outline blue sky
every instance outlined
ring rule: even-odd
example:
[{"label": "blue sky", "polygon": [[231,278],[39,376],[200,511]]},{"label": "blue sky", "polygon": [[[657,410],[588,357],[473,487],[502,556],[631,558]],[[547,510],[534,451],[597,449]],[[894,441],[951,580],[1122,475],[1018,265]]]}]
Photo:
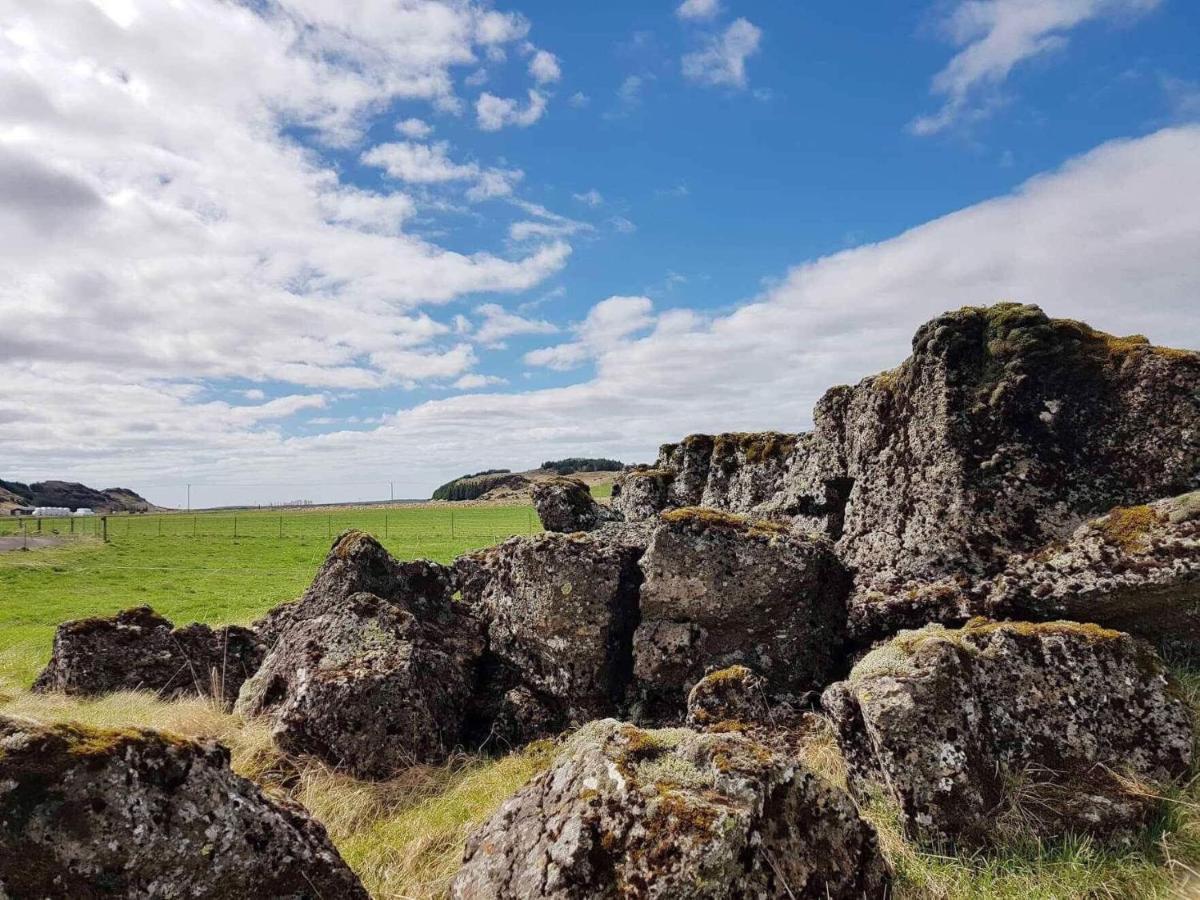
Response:
[{"label": "blue sky", "polygon": [[952,0],[841,5],[694,0],[683,3],[496,3],[444,0],[344,3],[285,0],[239,5],[207,0],[0,0],[0,276],[0,470],[11,479],[69,478],[130,486],[171,505],[189,482],[199,503],[379,498],[393,480],[400,495],[418,496],[460,471],[583,453],[644,460],[658,443],[697,430],[806,427],[812,403],[824,388],[899,362],[914,326],[946,307],[1012,298],[1168,343],[1200,346],[1197,192],[1200,181],[1200,6],[1181,0]]}]

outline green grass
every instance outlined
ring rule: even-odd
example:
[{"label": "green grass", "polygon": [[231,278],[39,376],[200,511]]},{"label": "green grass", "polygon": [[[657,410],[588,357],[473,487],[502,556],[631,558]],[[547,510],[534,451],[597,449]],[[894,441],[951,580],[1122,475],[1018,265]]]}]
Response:
[{"label": "green grass", "polygon": [[[510,535],[541,530],[531,507],[473,507],[450,509],[445,507],[341,509],[333,512],[251,512],[185,515],[109,517],[107,545],[93,535],[68,533],[68,520],[44,522],[42,535],[62,531],[69,543],[55,548],[0,553],[0,679],[27,686],[48,658],[55,627],[62,621],[107,613],[146,603],[178,624],[196,621],[212,624],[248,623],[278,603],[300,595],[330,548],[331,537],[352,526],[375,534],[393,554],[402,559],[426,558],[445,563],[467,550],[492,544]],[[76,520],[76,528],[95,529],[99,521]],[[5,521],[1,534],[14,532],[14,522]]]},{"label": "green grass", "polygon": [[613,482],[595,483],[589,486],[592,497],[596,499],[607,499],[612,497]]}]

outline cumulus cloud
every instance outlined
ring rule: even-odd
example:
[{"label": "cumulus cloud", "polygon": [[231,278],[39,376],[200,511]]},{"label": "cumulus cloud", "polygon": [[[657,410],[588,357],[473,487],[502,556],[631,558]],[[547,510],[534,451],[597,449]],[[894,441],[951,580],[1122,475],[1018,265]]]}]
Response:
[{"label": "cumulus cloud", "polygon": [[689,20],[706,20],[714,18],[720,13],[721,7],[719,0],[684,0],[676,9],[676,14],[680,19]]},{"label": "cumulus cloud", "polygon": [[454,387],[461,390],[474,390],[485,387],[496,385],[507,384],[507,380],[501,377],[473,373],[463,376],[454,382]]},{"label": "cumulus cloud", "polygon": [[1101,18],[1130,18],[1146,13],[1159,5],[1162,0],[958,0],[940,24],[941,30],[960,50],[934,78],[931,87],[932,93],[943,98],[943,105],[937,112],[916,118],[909,127],[917,135],[933,134],[965,119],[977,119],[986,115],[999,99],[998,91],[1016,66],[1025,61],[1064,48],[1071,30],[1086,22]]},{"label": "cumulus cloud", "polygon": [[760,29],[744,18],[738,18],[721,33],[711,37],[702,49],[684,55],[682,59],[682,70],[685,77],[700,84],[738,88],[744,88],[747,84],[746,60],[758,52],[762,34]]},{"label": "cumulus cloud", "polygon": [[554,54],[544,50],[537,50],[533,55],[529,63],[528,69],[531,76],[540,84],[548,84],[558,81],[561,77],[561,68],[558,59]]},{"label": "cumulus cloud", "polygon": [[603,205],[604,201],[603,195],[596,189],[592,188],[585,192],[581,193],[576,193],[572,195],[575,200],[586,205],[594,208]]},{"label": "cumulus cloud", "polygon": [[540,120],[547,106],[547,96],[539,91],[530,88],[528,95],[528,104],[522,107],[516,99],[499,97],[487,92],[482,93],[476,103],[477,124],[482,131],[497,131],[507,126],[528,127]]},{"label": "cumulus cloud", "polygon": [[611,350],[629,335],[649,327],[654,321],[651,313],[653,304],[648,298],[639,296],[613,296],[595,305],[583,322],[574,328],[576,339],[572,342],[539,349],[527,353],[524,358],[526,364],[560,370],[574,368]]},{"label": "cumulus cloud", "polygon": [[411,117],[396,123],[396,130],[400,133],[409,138],[420,140],[428,137],[434,131],[433,126],[421,119]]},{"label": "cumulus cloud", "polygon": [[474,339],[486,347],[494,348],[503,347],[504,340],[512,336],[539,334],[550,334],[558,331],[557,327],[548,321],[530,319],[511,312],[498,304],[491,303],[478,306],[475,311],[483,319],[474,333]]},{"label": "cumulus cloud", "polygon": [[[522,17],[467,0],[402,5],[284,0],[250,4],[203,0],[182,4],[137,0],[101,6],[69,0],[6,0],[0,39],[0,331],[0,359],[26,372],[74,368],[80,381],[126,383],[125,397],[155,398],[148,411],[181,399],[172,389],[132,388],[156,380],[244,379],[319,388],[368,388],[461,376],[466,352],[440,344],[448,330],[428,310],[470,293],[526,291],[563,267],[571,248],[556,236],[515,257],[447,250],[409,230],[417,204],[404,190],[368,190],[348,184],[321,156],[321,145],[363,141],[370,118],[398,100],[454,106],[454,69],[471,66],[490,48],[524,40],[530,26]],[[510,194],[520,172],[452,161],[443,145],[406,142],[367,148],[365,156],[406,182],[425,185],[462,181],[476,197]],[[316,136],[307,148],[296,142],[295,132]]]}]

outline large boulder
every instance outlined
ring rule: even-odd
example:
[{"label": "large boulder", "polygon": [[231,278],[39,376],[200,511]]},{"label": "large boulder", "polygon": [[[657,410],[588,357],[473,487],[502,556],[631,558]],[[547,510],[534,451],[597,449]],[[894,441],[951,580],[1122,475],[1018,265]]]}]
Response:
[{"label": "large boulder", "polygon": [[463,866],[450,888],[453,900],[512,900],[530,898],[573,900],[596,897],[707,898],[781,897],[858,899],[888,896],[890,876],[872,827],[860,818],[849,798],[797,764],[738,734],[698,734],[680,729],[648,731],[609,720],[593,723],[572,739],[569,748],[551,768],[524,787],[469,838]]},{"label": "large boulder", "polygon": [[655,719],[681,713],[688,691],[708,670],[738,664],[750,666],[763,678],[770,694],[795,696],[825,687],[838,660],[845,629],[848,578],[826,540],[799,536],[780,524],[755,521],[705,508],[684,508],[664,513],[640,564],[645,576],[640,598],[641,621],[634,636],[634,674],[643,704],[642,715]]},{"label": "large boulder", "polygon": [[362,778],[384,778],[413,763],[441,763],[462,743],[484,644],[481,628],[465,609],[446,598],[438,609],[425,597],[409,605],[403,597],[384,598],[361,593],[326,603],[319,614],[299,618],[283,630],[256,675],[244,684],[235,709],[243,715],[269,717],[276,744],[285,752],[310,754]]},{"label": "large boulder", "polygon": [[630,637],[636,624],[640,574],[636,564],[643,547],[624,530],[625,541],[607,533],[569,534],[552,533],[512,538],[482,554],[473,554],[461,569],[464,598],[472,602],[477,616],[487,623],[489,654],[520,680],[520,684],[560,712],[564,721],[584,722],[615,713],[622,704],[631,673]]},{"label": "large boulder", "polygon": [[766,682],[746,666],[736,665],[711,672],[694,685],[688,695],[687,706],[687,726],[694,728],[722,728],[737,729],[769,722],[770,716]]},{"label": "large boulder", "polygon": [[368,593],[389,600],[398,600],[420,618],[441,618],[455,586],[453,572],[447,567],[425,560],[403,562],[396,560],[373,536],[351,528],[338,536],[309,587],[299,600],[278,605],[254,625],[256,632],[271,646],[291,624],[319,615],[355,594]]},{"label": "large boulder", "polygon": [[614,480],[611,501],[612,509],[627,522],[640,522],[655,519],[659,513],[670,505],[669,488],[675,476],[674,470],[663,468],[635,467],[622,473]]},{"label": "large boulder", "polygon": [[565,533],[591,531],[616,517],[615,513],[595,501],[587,484],[576,478],[556,477],[533,483],[532,489],[532,501],[545,530]]},{"label": "large boulder", "polygon": [[1194,730],[1189,707],[1153,653],[1127,634],[1079,623],[1000,623],[979,619],[956,631],[934,625],[902,634],[872,651],[853,668],[848,681],[831,686],[822,699],[850,768],[850,789],[865,797],[879,790],[898,804],[903,822],[913,837],[934,844],[971,848],[992,845],[1012,837],[1054,838],[1070,833],[1117,840],[1144,826],[1158,810],[1162,788],[1189,770]]},{"label": "large boulder", "polygon": [[368,895],[330,842],[323,827],[296,804],[266,798],[256,786],[230,771],[228,751],[212,742],[198,743],[148,731],[110,731],[74,725],[43,726],[27,721],[0,719],[0,897],[131,898],[203,897],[342,898],[365,900]]},{"label": "large boulder", "polygon": [[1035,553],[1015,556],[988,588],[981,608],[991,616],[1036,619],[1062,618],[1092,622],[1144,636],[1163,646],[1195,656],[1200,652],[1200,491],[1140,506],[1117,508],[1076,530],[1070,538],[1052,544]]},{"label": "large boulder", "polygon": [[51,659],[35,681],[33,689],[40,692],[55,691],[77,695],[95,695],[124,690],[151,691],[168,700],[188,696],[212,696],[232,705],[243,682],[258,669],[266,649],[256,632],[235,625],[216,629],[198,623],[179,628],[146,606],[124,611],[113,617],[98,617],[63,623],[56,631]]}]

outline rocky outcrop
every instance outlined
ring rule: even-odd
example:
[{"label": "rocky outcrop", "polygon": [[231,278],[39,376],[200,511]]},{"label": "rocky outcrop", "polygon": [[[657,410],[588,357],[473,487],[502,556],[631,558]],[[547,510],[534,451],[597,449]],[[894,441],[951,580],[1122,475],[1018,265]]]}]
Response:
[{"label": "rocky outcrop", "polygon": [[694,685],[687,697],[687,725],[692,728],[729,727],[735,728],[766,723],[769,719],[766,683],[750,669],[740,664],[709,673]]},{"label": "rocky outcrop", "polygon": [[267,897],[312,900],[335,897],[366,900],[368,895],[334,848],[322,827],[298,805],[267,799],[257,787],[230,771],[228,751],[213,743],[197,743],[149,731],[110,731],[72,725],[43,726],[24,721],[0,718],[0,896],[18,898],[49,897]]},{"label": "rocky outcrop", "polygon": [[654,520],[661,511],[669,506],[669,488],[675,476],[673,469],[643,467],[630,468],[616,477],[612,491],[611,508],[627,522],[642,522]]},{"label": "rocky outcrop", "polygon": [[253,630],[234,626],[213,629],[206,625],[194,624],[178,628],[146,606],[121,612],[112,618],[92,618],[63,623],[56,631],[51,660],[33,684],[34,691],[56,691],[77,695],[96,695],[124,690],[150,691],[168,699],[190,696],[214,696],[231,705],[244,681],[259,668],[266,648]]},{"label": "rocky outcrop", "polygon": [[235,709],[243,715],[269,717],[275,742],[284,752],[310,754],[362,778],[385,778],[407,765],[442,762],[462,744],[484,642],[480,625],[446,596],[438,609],[431,596],[383,598],[360,592],[349,597],[325,602],[319,614],[297,619],[284,628],[259,671],[243,687]]},{"label": "rocky outcrop", "polygon": [[640,712],[654,720],[681,713],[689,690],[709,669],[741,664],[752,667],[764,680],[770,694],[797,695],[824,687],[835,665],[844,636],[848,579],[827,541],[800,537],[783,526],[701,508],[685,508],[664,513],[640,565],[646,577],[641,592],[641,620],[634,637],[634,673],[643,705]]},{"label": "rocky outcrop", "polygon": [[16,498],[20,504],[38,507],[65,507],[71,509],[87,508],[99,513],[129,512],[134,513],[147,512],[155,508],[147,500],[131,490],[124,488],[113,488],[102,490],[93,489],[82,484],[59,481],[50,481],[25,485],[17,482],[0,481],[0,489]]},{"label": "rocky outcrop", "polygon": [[1069,539],[1051,544],[1035,553],[1013,557],[999,577],[986,586],[986,596],[978,606],[991,616],[1037,619],[1063,618],[1092,622],[1141,635],[1173,651],[1195,655],[1200,652],[1200,491],[1146,505],[1118,508],[1076,530]]},{"label": "rocky outcrop", "polygon": [[636,540],[623,543],[601,533],[567,535],[552,533],[509,539],[484,554],[475,554],[459,569],[464,599],[472,603],[477,616],[487,623],[489,653],[529,691],[560,712],[564,721],[584,722],[615,713],[623,701],[631,670],[630,635],[636,624],[639,575],[636,563],[642,549]]},{"label": "rocky outcrop", "polygon": [[614,513],[594,500],[587,484],[576,478],[556,477],[533,483],[532,489],[532,502],[546,531],[567,533],[590,531],[615,518]]},{"label": "rocky outcrop", "polygon": [[848,680],[830,687],[822,697],[849,765],[851,790],[863,795],[879,790],[896,801],[909,834],[926,842],[970,848],[999,843],[1014,836],[1049,838],[1073,832],[1110,840],[1130,835],[1158,810],[1162,787],[1189,771],[1194,727],[1187,701],[1173,688],[1156,657],[1127,634],[1076,623],[998,623],[980,619],[957,631],[935,626],[902,634],[871,652],[855,666]]},{"label": "rocky outcrop", "polygon": [[447,567],[425,560],[401,562],[392,557],[375,538],[363,532],[351,529],[338,535],[309,588],[299,600],[278,605],[254,625],[256,632],[270,645],[292,624],[320,615],[355,594],[366,593],[388,600],[397,600],[423,620],[443,619],[455,586],[454,572]]},{"label": "rocky outcrop", "polygon": [[859,817],[850,799],[801,767],[738,734],[698,734],[680,729],[645,731],[613,721],[594,722],[575,737],[559,761],[516,794],[468,840],[464,864],[450,888],[453,900],[609,897],[626,896],[712,898],[745,897],[855,898],[887,896],[890,877],[872,828]]}]

